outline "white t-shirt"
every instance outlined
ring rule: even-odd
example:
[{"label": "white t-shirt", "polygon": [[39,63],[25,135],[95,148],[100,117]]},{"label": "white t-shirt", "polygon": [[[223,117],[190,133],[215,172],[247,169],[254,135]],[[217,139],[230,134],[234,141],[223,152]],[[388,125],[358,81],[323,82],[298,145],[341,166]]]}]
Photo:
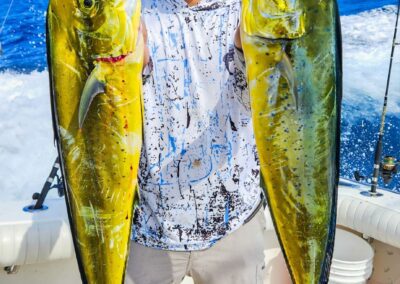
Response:
[{"label": "white t-shirt", "polygon": [[203,0],[199,5],[189,8],[183,0],[143,0],[142,16],[148,31],[148,43],[152,62],[144,83],[144,141],[139,173],[140,195],[139,205],[135,213],[133,240],[141,244],[156,248],[174,250],[200,250],[210,247],[218,240],[241,226],[261,202],[261,190],[259,186],[259,170],[249,106],[249,96],[246,87],[243,62],[234,48],[234,34],[239,22],[241,0]]}]

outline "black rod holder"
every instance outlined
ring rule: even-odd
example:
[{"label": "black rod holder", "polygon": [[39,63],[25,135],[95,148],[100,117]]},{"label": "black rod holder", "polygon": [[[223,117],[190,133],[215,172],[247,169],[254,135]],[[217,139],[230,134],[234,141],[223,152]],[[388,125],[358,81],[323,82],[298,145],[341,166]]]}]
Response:
[{"label": "black rod holder", "polygon": [[[44,202],[47,196],[49,191],[54,188],[57,188],[59,196],[63,196],[64,195],[63,184],[61,178],[57,175],[58,171],[60,168],[60,161],[59,157],[57,157],[54,163],[50,173],[40,193],[38,192],[34,193],[32,197],[33,200],[36,200],[36,203],[34,205],[26,206],[23,211],[30,212],[38,211],[42,210],[46,210],[47,208],[44,204]],[[52,185],[55,179],[56,179],[56,183],[53,187]]]}]

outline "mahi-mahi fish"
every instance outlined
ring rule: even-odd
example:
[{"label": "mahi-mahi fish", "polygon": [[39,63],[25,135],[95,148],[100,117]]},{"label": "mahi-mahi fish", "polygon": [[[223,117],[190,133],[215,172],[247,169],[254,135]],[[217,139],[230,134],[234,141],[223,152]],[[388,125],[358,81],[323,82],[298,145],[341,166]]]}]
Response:
[{"label": "mahi-mahi fish", "polygon": [[340,26],[336,0],[243,0],[241,29],[243,50],[245,55],[254,129],[261,170],[261,185],[265,191],[273,220],[293,283],[303,284],[328,282],[335,232],[339,157],[340,109],[342,93],[341,46]]},{"label": "mahi-mahi fish", "polygon": [[140,0],[50,0],[47,16],[47,41],[51,96],[54,130],[63,172],[67,206],[77,258],[83,283],[123,283],[129,248],[129,243],[133,208],[136,195],[137,175],[142,139],[142,105],[141,98],[143,54],[144,42],[140,30]]}]

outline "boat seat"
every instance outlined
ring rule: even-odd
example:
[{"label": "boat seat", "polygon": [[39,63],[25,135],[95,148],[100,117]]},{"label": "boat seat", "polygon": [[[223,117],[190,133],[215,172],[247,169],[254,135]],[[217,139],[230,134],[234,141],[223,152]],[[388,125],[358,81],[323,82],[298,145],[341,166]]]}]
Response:
[{"label": "boat seat", "polygon": [[381,190],[379,191],[385,194],[381,197],[367,197],[360,194],[361,191],[369,190],[369,187],[350,182],[346,182],[345,186],[343,181],[339,188],[337,223],[344,226],[359,232],[367,236],[396,247],[400,248],[400,195],[390,192]]},{"label": "boat seat", "polygon": [[2,214],[0,214],[0,267],[4,267],[14,265],[19,265],[39,263],[63,259],[68,259],[74,256],[74,248],[69,226],[65,203],[64,199],[56,199],[52,200],[47,200],[46,204],[49,208],[43,211],[39,211],[32,213],[22,211],[27,204],[22,202],[7,202],[2,205]]}]

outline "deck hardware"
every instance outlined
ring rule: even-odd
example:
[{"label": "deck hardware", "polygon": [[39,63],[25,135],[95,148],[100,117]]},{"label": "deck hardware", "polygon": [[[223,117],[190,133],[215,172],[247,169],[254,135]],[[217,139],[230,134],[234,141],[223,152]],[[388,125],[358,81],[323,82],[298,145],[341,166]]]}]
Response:
[{"label": "deck hardware", "polygon": [[50,190],[55,188],[58,190],[58,194],[60,197],[64,196],[64,188],[63,179],[58,174],[58,172],[60,168],[60,162],[59,157],[57,157],[54,163],[51,171],[43,187],[41,193],[37,192],[33,194],[32,199],[37,201],[34,205],[26,206],[24,209],[25,212],[32,212],[36,210],[44,210],[49,209],[44,204],[45,199],[47,195]]},{"label": "deck hardware", "polygon": [[17,274],[19,270],[20,266],[16,265],[12,265],[10,266],[4,267],[4,270],[8,275]]}]

